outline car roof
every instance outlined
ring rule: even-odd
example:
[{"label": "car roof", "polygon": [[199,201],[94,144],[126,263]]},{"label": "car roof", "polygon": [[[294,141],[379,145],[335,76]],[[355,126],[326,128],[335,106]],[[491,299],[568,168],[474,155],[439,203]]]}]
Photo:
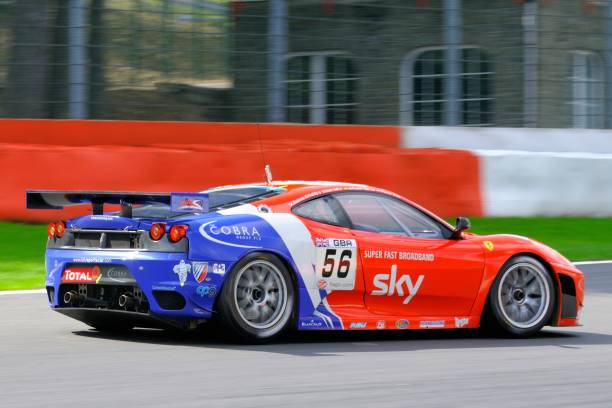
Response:
[{"label": "car roof", "polygon": [[282,194],[273,197],[262,199],[262,202],[272,204],[287,204],[291,207],[302,202],[332,193],[336,193],[344,191],[361,191],[366,192],[379,193],[394,197],[408,203],[428,215],[434,218],[451,229],[454,228],[443,219],[427,209],[408,199],[394,192],[380,188],[362,184],[344,182],[322,181],[288,180],[280,180],[269,183],[261,182],[240,184],[223,186],[217,188],[265,187],[282,188],[287,192]]}]

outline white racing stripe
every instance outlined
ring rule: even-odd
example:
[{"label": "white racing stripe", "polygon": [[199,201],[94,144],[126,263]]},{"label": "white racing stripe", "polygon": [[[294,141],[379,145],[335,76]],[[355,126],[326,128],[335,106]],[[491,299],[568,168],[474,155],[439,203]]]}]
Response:
[{"label": "white racing stripe", "polygon": [[318,289],[316,286],[316,276],[314,268],[315,262],[315,249],[310,232],[298,218],[291,214],[285,213],[260,213],[254,205],[246,204],[218,212],[224,215],[239,214],[251,214],[263,219],[273,228],[282,240],[287,248],[303,281],[312,303],[315,310],[322,300]]},{"label": "white racing stripe", "polygon": [[35,289],[31,290],[12,290],[0,291],[0,296],[5,295],[12,295],[33,294],[42,294],[46,293],[46,289]]},{"label": "white racing stripe", "polygon": [[578,266],[598,265],[603,265],[608,264],[612,265],[612,260],[603,260],[599,261],[585,261],[573,262],[573,265]]}]

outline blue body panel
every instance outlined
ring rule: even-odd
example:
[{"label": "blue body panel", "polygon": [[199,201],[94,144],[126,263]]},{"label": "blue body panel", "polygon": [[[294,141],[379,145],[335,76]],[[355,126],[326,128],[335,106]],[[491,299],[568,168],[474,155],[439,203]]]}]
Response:
[{"label": "blue body panel", "polygon": [[[116,250],[48,249],[46,253],[46,286],[55,288],[55,298],[52,303],[52,308],[61,306],[58,297],[62,274],[66,265],[71,263],[117,265],[125,266],[131,273],[150,304],[150,313],[157,317],[186,322],[211,318],[215,305],[215,301],[222,288],[225,279],[230,273],[235,263],[251,252],[260,251],[275,254],[284,261],[295,274],[297,285],[298,315],[297,328],[304,330],[337,329],[342,327],[338,318],[321,303],[313,304],[298,268],[283,238],[267,220],[256,214],[223,215],[219,213],[192,215],[171,220],[163,220],[169,226],[174,223],[189,225],[186,237],[189,243],[188,253],[142,251],[134,250]],[[137,220],[111,215],[98,215],[77,218],[68,223],[68,227],[75,227],[87,229],[148,230],[156,220]],[[153,294],[154,290],[176,291],[186,299],[186,306],[181,310],[164,310],[157,303]],[[207,273],[200,283],[196,277],[196,264],[207,263]],[[182,264],[188,265],[189,273],[181,279],[176,269]],[[320,300],[325,297],[326,291],[319,291]]]}]

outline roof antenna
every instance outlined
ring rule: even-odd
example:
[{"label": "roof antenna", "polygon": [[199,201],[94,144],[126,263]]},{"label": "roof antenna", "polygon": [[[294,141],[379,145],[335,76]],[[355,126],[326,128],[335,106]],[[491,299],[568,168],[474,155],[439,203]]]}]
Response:
[{"label": "roof antenna", "polygon": [[266,163],[265,155],[264,151],[263,146],[260,129],[260,125],[261,124],[257,123],[257,133],[260,147],[260,151],[262,156],[262,161],[264,165],[264,169],[265,181],[268,186],[272,183],[272,174],[270,165]]},{"label": "roof antenna", "polygon": [[270,165],[266,164],[264,169],[265,171],[266,183],[267,185],[271,185],[272,181],[272,174]]}]

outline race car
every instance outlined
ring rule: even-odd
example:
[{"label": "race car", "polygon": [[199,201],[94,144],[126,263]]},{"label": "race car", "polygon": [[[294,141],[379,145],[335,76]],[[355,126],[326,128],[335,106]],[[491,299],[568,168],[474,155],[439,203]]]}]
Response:
[{"label": "race car", "polygon": [[564,257],[544,244],[521,236],[503,235],[482,236],[466,232],[470,226],[468,218],[458,218],[455,226],[396,193],[364,185],[332,182],[272,181],[214,188],[198,193],[160,193],[57,191],[27,191],[27,208],[58,209],[73,205],[91,204],[93,214],[49,224],[46,257],[46,288],[50,308],[101,330],[128,330],[134,327],[166,327],[195,328],[209,321],[217,321],[239,339],[256,342],[269,341],[287,330],[387,330],[491,328],[512,336],[531,336],[546,326],[576,326],[583,303],[583,274]]}]

